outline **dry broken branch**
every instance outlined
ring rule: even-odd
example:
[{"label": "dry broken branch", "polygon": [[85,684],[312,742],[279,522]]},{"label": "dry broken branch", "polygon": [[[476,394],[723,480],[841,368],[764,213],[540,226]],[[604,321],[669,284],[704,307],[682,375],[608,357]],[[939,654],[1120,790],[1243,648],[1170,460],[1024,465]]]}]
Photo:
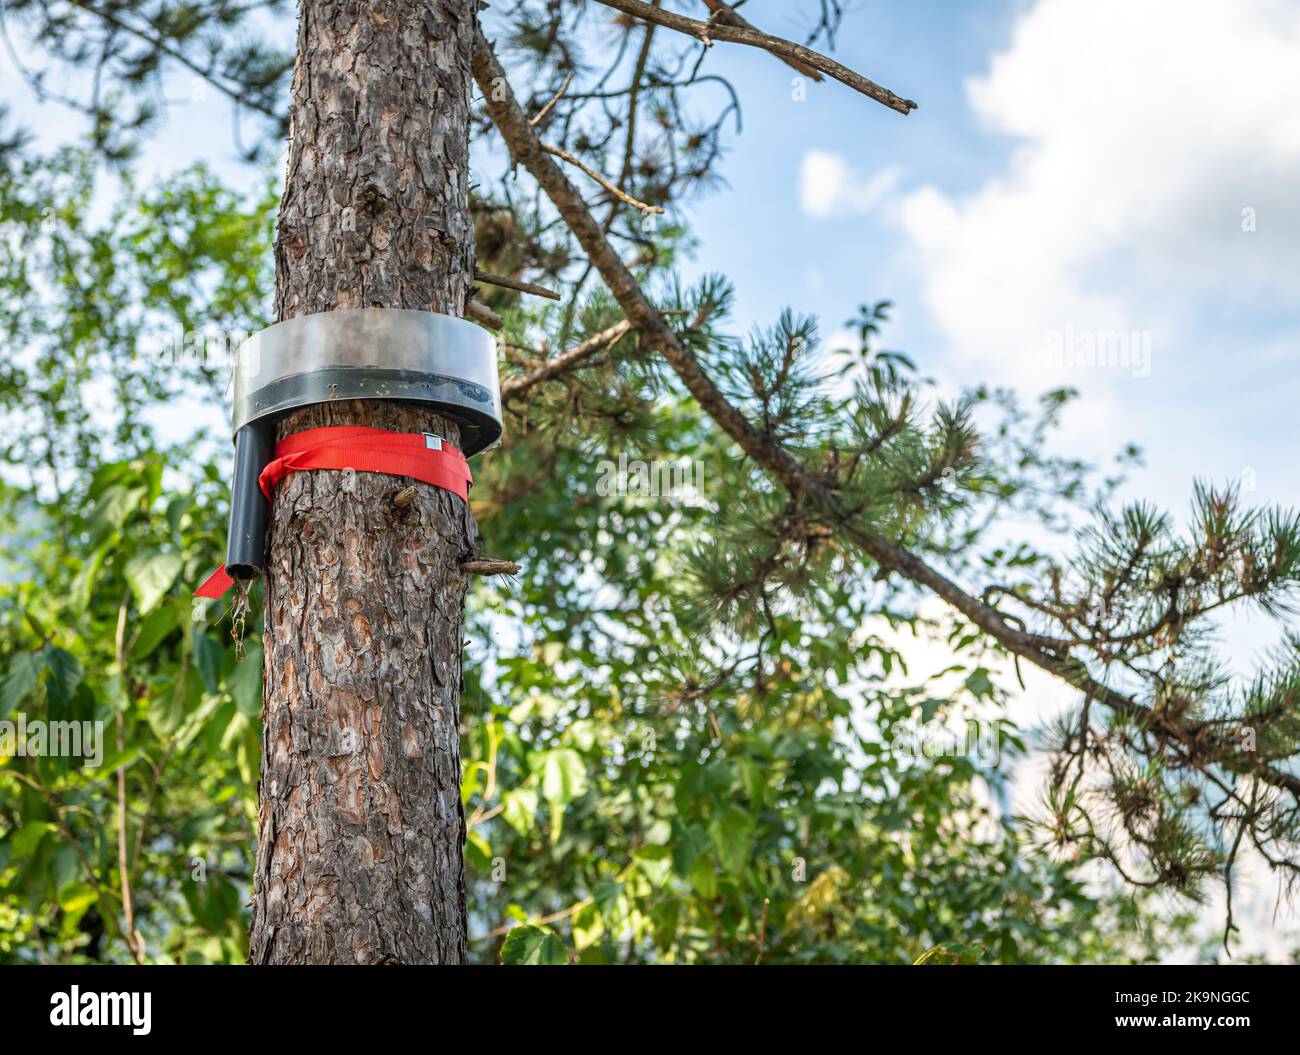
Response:
[{"label": "dry broken branch", "polygon": [[538,385],[563,374],[579,365],[597,353],[614,344],[631,330],[631,324],[624,320],[590,337],[573,348],[551,358],[523,376],[510,379],[501,384],[502,401],[507,402],[522,397]]},{"label": "dry broken branch", "polygon": [[465,561],[460,564],[460,568],[464,573],[483,576],[506,575],[516,575],[520,570],[520,565],[515,562],[486,558]]},{"label": "dry broken branch", "polygon": [[560,294],[545,287],[532,283],[484,272],[476,268],[474,272],[475,281],[557,301],[562,299]]},{"label": "dry broken branch", "polygon": [[[741,16],[729,5],[721,0],[703,0],[711,13],[711,20],[714,24],[731,26],[748,29],[758,32],[755,27]],[[822,74],[812,67],[795,59],[778,55],[783,62],[800,73],[816,81],[822,81]]]},{"label": "dry broken branch", "polygon": [[714,18],[704,22],[661,9],[636,0],[599,0],[604,4],[630,15],[691,36],[708,45],[717,40],[759,48],[785,60],[792,60],[826,75],[904,115],[918,105],[875,83],[828,57],[794,42],[759,31],[748,24],[738,25]]},{"label": "dry broken branch", "polygon": [[500,331],[504,324],[500,316],[484,305],[476,301],[470,301],[466,308],[466,316],[484,326],[496,331]]}]

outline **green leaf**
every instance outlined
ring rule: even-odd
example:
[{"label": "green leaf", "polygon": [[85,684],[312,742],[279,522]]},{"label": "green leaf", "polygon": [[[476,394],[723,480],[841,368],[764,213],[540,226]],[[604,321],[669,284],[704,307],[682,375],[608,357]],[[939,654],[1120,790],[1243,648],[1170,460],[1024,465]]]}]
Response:
[{"label": "green leaf", "polygon": [[217,692],[220,687],[220,677],[224,660],[224,651],[219,642],[196,628],[193,632],[192,640],[195,663],[204,687],[208,692]]},{"label": "green leaf", "polygon": [[80,571],[72,583],[71,590],[73,605],[76,611],[83,611],[89,606],[93,593],[95,583],[101,571],[107,555],[111,547],[107,543],[98,547],[84,563]]},{"label": "green leaf", "polygon": [[467,835],[465,847],[466,859],[470,867],[474,870],[486,873],[490,872],[492,867],[492,853],[490,844],[476,831],[470,830]]},{"label": "green leaf", "polygon": [[246,645],[246,656],[241,662],[237,663],[233,672],[227,680],[227,686],[240,712],[250,718],[258,718],[261,714],[263,698],[263,650],[260,644],[251,642]]},{"label": "green leaf", "polygon": [[738,769],[741,783],[745,790],[746,796],[753,805],[760,806],[765,802],[768,775],[770,771],[751,760],[742,760],[739,764]]},{"label": "green leaf", "polygon": [[91,515],[92,543],[97,544],[112,532],[121,528],[130,514],[147,494],[147,489],[143,487],[129,487],[115,484],[104,491]]},{"label": "green leaf", "polygon": [[981,667],[972,672],[965,681],[966,688],[977,698],[990,697],[995,689],[986,669]]},{"label": "green leaf", "polygon": [[175,605],[167,604],[148,614],[142,621],[136,638],[132,646],[131,655],[138,659],[144,659],[151,655],[158,645],[180,626],[180,613]]},{"label": "green leaf", "polygon": [[97,901],[98,895],[92,887],[82,882],[73,882],[62,887],[59,892],[58,900],[60,907],[66,915],[74,920],[79,919],[89,907]]},{"label": "green leaf", "polygon": [[47,646],[44,651],[49,673],[46,683],[46,689],[52,712],[65,717],[67,707],[83,678],[84,672],[82,665],[71,653],[54,646]]},{"label": "green leaf", "polygon": [[507,936],[501,951],[501,962],[505,965],[559,965],[567,963],[568,951],[564,944],[550,932],[527,926],[520,926],[512,929]]},{"label": "green leaf", "polygon": [[716,897],[718,888],[718,872],[715,864],[707,855],[697,858],[689,873],[689,880],[696,895],[704,900],[709,901]]},{"label": "green leaf", "polygon": [[562,748],[542,753],[539,766],[533,768],[541,774],[542,797],[552,805],[565,805],[585,792],[587,784],[587,774],[581,757],[574,749]]},{"label": "green leaf", "polygon": [[64,889],[74,882],[80,873],[80,862],[74,847],[65,843],[58,848],[53,855],[50,862],[50,871],[53,879],[56,892]]},{"label": "green leaf", "polygon": [[30,856],[35,852],[46,835],[55,830],[54,825],[43,820],[29,822],[16,832],[11,838],[12,854],[13,860],[21,860]]},{"label": "green leaf", "polygon": [[568,737],[579,751],[590,751],[596,743],[597,726],[593,721],[583,719],[573,723],[568,732]]},{"label": "green leaf", "polygon": [[209,933],[220,934],[227,930],[231,922],[238,917],[240,898],[238,891],[226,878],[211,872],[204,881],[191,880],[183,885],[183,894],[195,921]]},{"label": "green leaf", "polygon": [[707,854],[711,840],[702,826],[689,826],[675,825],[670,845],[672,846],[674,867],[679,873],[688,874],[695,862],[702,856]]},{"label": "green leaf", "polygon": [[534,825],[538,801],[537,792],[531,788],[518,788],[505,792],[502,796],[502,817],[510,827],[522,835],[527,834]]},{"label": "green leaf", "polygon": [[44,663],[44,655],[37,653],[19,652],[11,660],[9,670],[0,682],[0,719],[4,718],[20,705],[36,686]]},{"label": "green leaf", "polygon": [[146,614],[153,609],[172,586],[181,570],[182,560],[179,554],[148,550],[132,556],[127,562],[124,572],[127,583],[136,599],[137,605],[142,614]]},{"label": "green leaf", "polygon": [[183,667],[177,674],[175,679],[161,683],[156,690],[150,694],[147,713],[150,726],[160,738],[165,739],[176,731],[185,713],[188,700],[189,683],[192,680]]},{"label": "green leaf", "polygon": [[710,822],[709,831],[720,862],[726,871],[733,874],[741,872],[749,862],[755,821],[750,814],[734,806],[723,808]]},{"label": "green leaf", "polygon": [[634,858],[643,875],[653,886],[662,886],[668,879],[672,871],[672,855],[669,847],[660,845],[639,847],[634,854]]}]

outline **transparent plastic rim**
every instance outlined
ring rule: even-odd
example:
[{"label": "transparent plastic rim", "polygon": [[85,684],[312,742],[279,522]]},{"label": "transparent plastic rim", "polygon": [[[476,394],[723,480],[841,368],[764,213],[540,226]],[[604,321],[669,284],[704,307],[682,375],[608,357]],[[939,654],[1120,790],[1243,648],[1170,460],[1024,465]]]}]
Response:
[{"label": "transparent plastic rim", "polygon": [[402,309],[357,309],[300,316],[274,325],[250,337],[237,349],[234,372],[233,432],[252,422],[276,418],[299,407],[343,399],[386,399],[430,404],[462,426],[461,447],[468,456],[496,445],[503,427],[495,342],[489,332],[470,321],[436,313]]}]

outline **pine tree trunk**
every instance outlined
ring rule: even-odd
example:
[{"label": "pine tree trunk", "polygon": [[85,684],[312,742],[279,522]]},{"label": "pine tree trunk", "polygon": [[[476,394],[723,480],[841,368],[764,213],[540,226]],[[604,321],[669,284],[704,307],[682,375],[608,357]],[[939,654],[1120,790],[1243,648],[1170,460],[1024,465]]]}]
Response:
[{"label": "pine tree trunk", "polygon": [[[375,473],[309,471],[290,474],[275,495],[266,581],[264,741],[250,956],[253,963],[462,963],[467,958],[463,864],[464,818],[460,797],[459,726],[462,615],[466,581],[459,567],[477,531],[461,499],[422,483],[416,504],[398,510],[391,497],[411,481]],[[463,316],[472,280],[473,250],[468,201],[468,140],[474,0],[302,0],[292,101],[292,139],[276,244],[276,305],[280,320],[314,312],[362,307],[411,308]],[[417,406],[359,401],[308,407],[281,422],[280,435],[326,425],[360,424],[406,431],[436,432],[458,442],[456,426]]]}]

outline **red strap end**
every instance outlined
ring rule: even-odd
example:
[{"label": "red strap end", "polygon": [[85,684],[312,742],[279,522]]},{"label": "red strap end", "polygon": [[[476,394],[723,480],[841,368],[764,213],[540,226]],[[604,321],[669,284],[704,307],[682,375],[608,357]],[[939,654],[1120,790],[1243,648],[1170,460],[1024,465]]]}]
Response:
[{"label": "red strap end", "polygon": [[194,592],[194,596],[212,599],[219,599],[234,585],[234,579],[226,573],[224,564],[211,574]]}]

